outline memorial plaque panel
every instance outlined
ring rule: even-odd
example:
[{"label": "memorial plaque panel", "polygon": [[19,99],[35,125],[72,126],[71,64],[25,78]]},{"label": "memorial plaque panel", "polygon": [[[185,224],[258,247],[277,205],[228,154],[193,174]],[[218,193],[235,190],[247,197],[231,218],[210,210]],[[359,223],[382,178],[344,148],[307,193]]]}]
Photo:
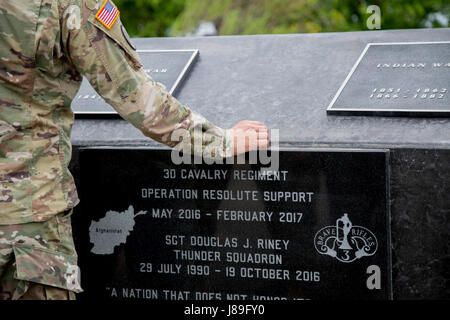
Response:
[{"label": "memorial plaque panel", "polygon": [[416,42],[414,43],[374,43],[368,44],[346,79],[328,108],[328,114],[343,115],[376,115],[399,116],[440,117],[450,117],[450,109],[449,88],[450,82],[450,42]]},{"label": "memorial plaque panel", "polygon": [[388,174],[387,169],[388,153],[384,150],[343,150],[337,151],[311,150],[283,151],[279,152],[280,168],[265,175],[260,174],[261,164],[185,165],[172,165],[170,150],[89,148],[80,150],[81,185],[79,190],[82,201],[74,223],[74,234],[78,252],[84,292],[79,298],[95,299],[228,300],[353,298],[358,299],[391,299],[391,278]]},{"label": "memorial plaque panel", "polygon": [[[163,84],[171,94],[175,95],[181,86],[183,81],[186,77],[191,69],[198,55],[198,50],[193,49],[191,50],[138,50],[144,70],[154,80]],[[114,115],[118,116],[117,112],[109,105],[95,91],[90,85],[86,78],[84,78],[80,89],[72,103],[72,108],[76,116],[110,115]]]}]

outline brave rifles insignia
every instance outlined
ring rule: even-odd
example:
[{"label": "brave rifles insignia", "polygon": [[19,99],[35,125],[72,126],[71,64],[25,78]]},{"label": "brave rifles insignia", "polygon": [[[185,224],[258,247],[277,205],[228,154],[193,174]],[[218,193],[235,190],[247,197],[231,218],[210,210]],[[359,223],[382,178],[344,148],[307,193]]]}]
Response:
[{"label": "brave rifles insignia", "polygon": [[347,263],[354,261],[365,256],[370,256],[374,255],[378,247],[378,243],[374,234],[369,230],[360,226],[354,226],[348,217],[346,212],[342,217],[336,220],[336,226],[326,226],[317,232],[314,239],[315,249],[321,254],[330,256],[342,262]]}]

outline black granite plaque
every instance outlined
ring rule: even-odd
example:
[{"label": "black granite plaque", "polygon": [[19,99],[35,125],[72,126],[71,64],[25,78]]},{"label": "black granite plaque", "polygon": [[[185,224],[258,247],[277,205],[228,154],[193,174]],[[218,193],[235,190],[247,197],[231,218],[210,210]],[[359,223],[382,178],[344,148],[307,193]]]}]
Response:
[{"label": "black granite plaque", "polygon": [[[138,50],[144,69],[149,76],[156,81],[162,83],[172,95],[176,96],[177,93],[192,67],[198,55],[198,50],[194,49],[190,50]],[[87,80],[84,78],[80,89],[72,103],[72,108],[76,116],[98,116],[113,115],[118,116],[117,112],[109,105],[104,101],[102,97],[96,93]]]},{"label": "black granite plaque", "polygon": [[415,43],[374,43],[368,44],[334,98],[327,110],[328,114],[341,115],[374,115],[397,116],[444,117],[450,117],[450,101],[449,97],[450,83],[450,42],[417,42]]},{"label": "black granite plaque", "polygon": [[185,165],[172,165],[170,150],[93,148],[80,150],[81,185],[79,189],[82,203],[74,216],[74,234],[78,252],[84,292],[80,299],[241,300],[278,299],[391,299],[390,231],[388,202],[389,198],[387,164],[388,153],[383,150],[358,150],[324,151],[313,150],[281,151],[279,155],[279,169],[268,175],[260,175],[261,164]]}]

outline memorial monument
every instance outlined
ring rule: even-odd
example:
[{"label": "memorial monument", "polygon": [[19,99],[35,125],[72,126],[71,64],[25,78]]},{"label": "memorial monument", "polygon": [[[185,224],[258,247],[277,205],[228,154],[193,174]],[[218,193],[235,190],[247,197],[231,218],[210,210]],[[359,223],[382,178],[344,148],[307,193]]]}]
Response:
[{"label": "memorial monument", "polygon": [[96,99],[88,87],[83,87],[73,107],[77,115],[72,137],[74,147],[71,167],[82,199],[73,216],[74,235],[79,257],[84,291],[79,299],[197,300],[358,299],[448,299],[450,275],[450,101],[448,92],[450,81],[450,28],[339,33],[188,38],[134,39],[136,47],[144,53],[153,50],[189,52],[189,57],[173,57],[164,61],[144,57],[144,69],[165,71],[167,78],[160,81],[169,88],[180,79],[174,93],[178,99],[223,128],[245,118],[262,121],[272,129],[279,129],[279,144],[268,154],[280,164],[272,171],[265,162],[173,164],[170,150],[147,138]]}]

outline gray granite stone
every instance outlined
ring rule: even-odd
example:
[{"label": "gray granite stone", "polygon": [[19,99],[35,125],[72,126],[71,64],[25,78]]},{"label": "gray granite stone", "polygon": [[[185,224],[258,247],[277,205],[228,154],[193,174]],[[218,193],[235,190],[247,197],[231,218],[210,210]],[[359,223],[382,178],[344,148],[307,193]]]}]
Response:
[{"label": "gray granite stone", "polygon": [[[450,41],[450,28],[440,29],[426,29],[310,34],[171,38],[134,39],[138,49],[200,49],[199,59],[178,95],[179,100],[205,116],[219,126],[228,127],[243,119],[261,120],[271,128],[279,129],[281,143],[285,145],[308,146],[375,147],[450,148],[450,119],[427,119],[415,118],[327,116],[326,109],[368,42]],[[77,119],[73,128],[72,141],[75,145],[111,145],[132,144],[157,145],[123,120],[110,121]]]},{"label": "gray granite stone", "polygon": [[450,64],[448,60],[450,49],[450,41],[434,42],[371,43],[366,47],[341,88],[328,109],[328,114],[340,115],[344,114],[353,115],[389,115],[427,117],[443,117],[450,118],[450,98],[448,85],[450,81]]},{"label": "gray granite stone", "polygon": [[[450,29],[401,30],[360,32],[285,35],[233,36],[222,37],[134,39],[138,49],[200,49],[199,59],[178,95],[178,99],[222,127],[229,127],[243,119],[261,120],[271,128],[280,129],[281,147],[374,148],[390,149],[390,199],[393,271],[393,293],[395,299],[450,299],[450,275],[450,119],[392,117],[328,116],[326,109],[367,43],[376,42],[450,41]],[[80,188],[78,150],[82,146],[160,146],[123,120],[109,120],[77,119],[73,128],[72,141],[75,148],[70,168]]]},{"label": "gray granite stone", "polygon": [[397,149],[391,150],[390,165],[391,223],[392,241],[393,275],[394,299],[450,299],[450,154],[450,150]]}]

